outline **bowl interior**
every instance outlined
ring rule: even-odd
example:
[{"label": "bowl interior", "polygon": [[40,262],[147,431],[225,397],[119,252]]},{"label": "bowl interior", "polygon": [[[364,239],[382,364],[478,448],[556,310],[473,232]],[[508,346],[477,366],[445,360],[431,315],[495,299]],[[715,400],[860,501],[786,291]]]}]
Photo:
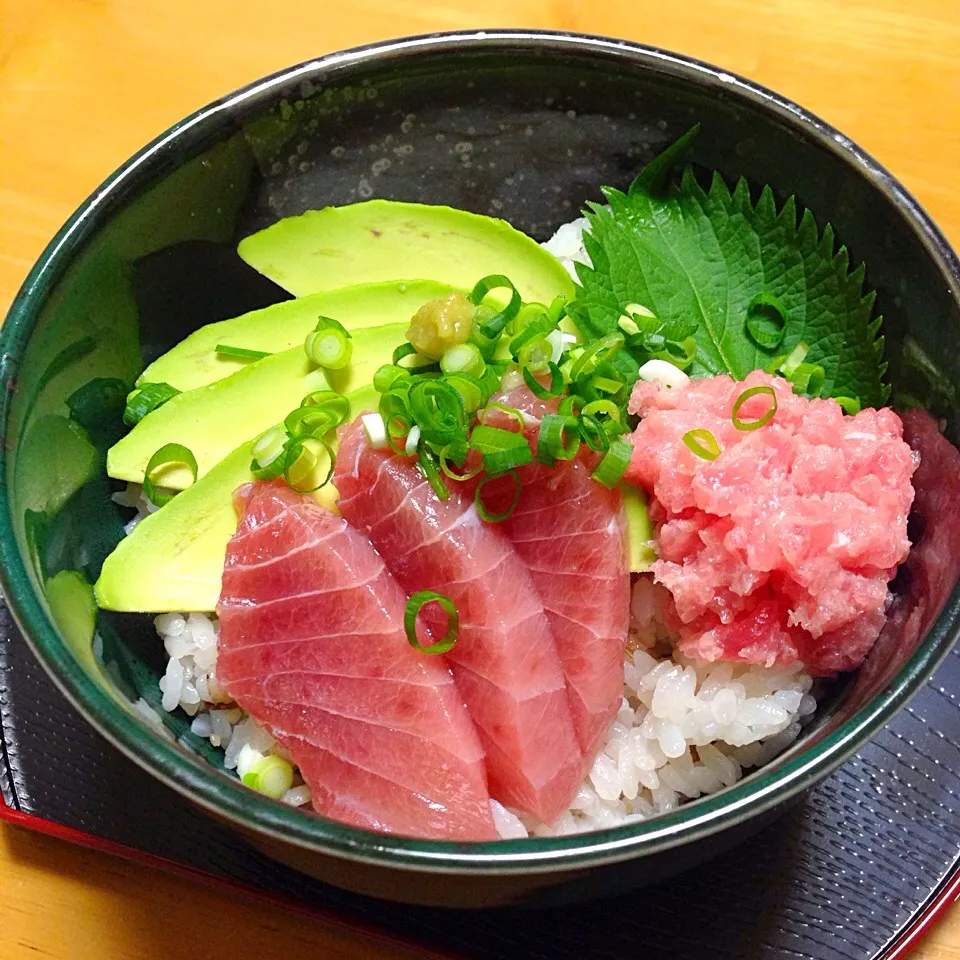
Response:
[{"label": "bowl interior", "polygon": [[[948,286],[951,252],[897,184],[831,130],[763,91],[699,64],[628,45],[577,38],[506,35],[410,42],[326,58],[259,84],[192,117],[133,159],[66,225],[26,284],[4,327],[6,498],[1,530],[6,594],[40,656],[67,692],[115,742],[168,780],[228,816],[307,845],[375,857],[528,867],[540,857],[597,855],[606,836],[503,844],[497,852],[371,837],[291,811],[242,789],[218,770],[222,755],[190,732],[186,717],[163,715],[165,735],[128,709],[139,697],[158,710],[165,655],[147,616],[96,612],[81,584],[92,583],[130,515],[110,501],[115,485],[104,474],[104,452],[123,432],[123,398],[142,367],[198,326],[287,298],[286,293],[245,266],[234,252],[238,239],[289,214],[376,197],[445,204],[504,218],[542,241],[606,186],[625,187],[646,161],[695,123],[703,124],[691,156],[696,165],[772,187],[780,201],[792,194],[824,224],[829,221],[855,262],[864,261],[882,315],[895,391],[918,398],[956,426],[957,398],[951,385],[960,381],[960,305]],[[686,807],[654,824],[610,832],[608,849],[672,842],[683,829],[711,830],[823,774],[881,721],[931,670],[955,633],[956,597],[931,632],[912,638],[897,656],[874,657],[864,679],[841,685],[795,749],[731,791]],[[938,368],[924,372],[921,354]]]}]

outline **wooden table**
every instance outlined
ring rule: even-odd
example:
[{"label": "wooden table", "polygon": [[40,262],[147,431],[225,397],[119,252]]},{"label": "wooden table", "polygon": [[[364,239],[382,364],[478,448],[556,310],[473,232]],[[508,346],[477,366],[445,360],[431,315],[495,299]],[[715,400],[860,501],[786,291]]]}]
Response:
[{"label": "wooden table", "polygon": [[[546,0],[352,0],[343,4],[319,0],[93,0],[0,0],[0,317],[35,257],[69,213],[118,164],[162,129],[213,98],[259,76],[323,52],[392,36],[456,28],[515,26],[570,29],[627,37],[701,57],[758,80],[799,101],[852,136],[907,184],[956,244],[960,243],[960,14],[956,0]],[[269,958],[302,954],[322,958],[397,957],[404,955],[267,907],[237,902],[236,898],[9,827],[0,830],[0,956],[7,960],[46,956],[64,960]],[[960,909],[956,907],[916,954],[918,960],[960,959]],[[166,938],[163,914],[184,908],[209,935],[202,951]]]}]

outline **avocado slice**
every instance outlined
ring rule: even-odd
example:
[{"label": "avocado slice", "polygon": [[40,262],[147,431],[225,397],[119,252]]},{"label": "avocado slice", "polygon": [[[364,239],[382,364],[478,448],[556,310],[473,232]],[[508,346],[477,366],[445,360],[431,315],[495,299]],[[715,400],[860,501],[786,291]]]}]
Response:
[{"label": "avocado slice", "polygon": [[284,219],[240,242],[237,253],[250,265],[298,297],[353,284],[418,277],[440,281],[468,291],[486,275],[505,274],[514,283],[524,300],[548,303],[561,293],[572,301],[575,287],[570,276],[554,257],[533,240],[504,221],[447,207],[376,199],[343,207],[328,207]]},{"label": "avocado slice", "polygon": [[[253,441],[249,439],[192,485],[154,513],[143,519],[106,559],[94,589],[98,605],[105,609],[133,612],[209,611],[215,610],[219,596],[227,543],[236,530],[238,521],[231,497],[238,486],[253,480],[250,470]],[[371,385],[348,394],[352,419],[364,412],[376,410],[380,396]],[[331,482],[313,494],[317,501],[334,510],[338,494]],[[333,448],[337,447],[337,438],[335,432],[327,437]],[[312,478],[305,478],[300,484],[308,486]]]},{"label": "avocado slice", "polygon": [[[421,306],[428,301],[448,295],[454,288],[431,280],[409,280],[361,284],[283,302],[227,320],[206,325],[183,340],[145,369],[136,382],[139,386],[147,382],[165,382],[184,392],[222,379],[250,365],[250,361],[215,354],[217,344],[276,353],[300,344],[315,327],[319,316],[333,317],[351,332],[394,324],[406,325]],[[357,358],[359,344],[355,343],[354,357]],[[404,326],[396,343],[403,339]]]},{"label": "avocado slice", "polygon": [[620,487],[626,515],[626,530],[628,570],[632,572],[649,572],[652,564],[657,558],[656,552],[651,545],[655,538],[655,532],[648,511],[648,499],[645,491],[629,483],[622,483]]},{"label": "avocado slice", "polygon": [[[311,391],[331,389],[344,394],[370,383],[377,368],[391,359],[392,351],[403,339],[407,324],[394,324],[354,331],[353,361],[339,371],[324,371],[310,363],[301,345],[254,362],[223,379],[179,394],[145,417],[107,453],[107,474],[113,478],[141,483],[150,457],[163,445],[173,442],[183,444],[193,452],[198,462],[198,478],[203,476],[243,441],[254,438],[287,415]],[[185,466],[174,466],[153,476],[158,485],[182,490],[191,485],[193,477]]]}]

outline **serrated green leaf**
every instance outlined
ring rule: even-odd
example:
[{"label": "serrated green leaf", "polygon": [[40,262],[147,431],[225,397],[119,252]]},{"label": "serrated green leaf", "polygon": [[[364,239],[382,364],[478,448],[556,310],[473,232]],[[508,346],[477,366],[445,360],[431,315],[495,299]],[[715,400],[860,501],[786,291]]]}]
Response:
[{"label": "serrated green leaf", "polygon": [[[798,207],[792,196],[778,209],[771,189],[765,186],[754,204],[746,180],[738,181],[732,192],[719,174],[714,174],[709,190],[704,190],[688,167],[677,186],[667,187],[668,170],[696,134],[692,130],[643,170],[627,192],[604,188],[608,206],[591,205],[587,212],[589,231],[583,238],[593,266],[577,265],[582,292],[569,311],[584,333],[593,338],[614,332],[627,304],[638,303],[650,309],[661,322],[666,339],[682,339],[684,326],[694,321],[697,358],[688,372],[697,377],[727,372],[740,379],[803,341],[810,347],[805,361],[824,367],[824,396],[858,396],[864,405],[881,406],[888,398],[879,318],[872,318],[874,294],[863,290],[864,265],[850,270],[847,248],[837,246],[831,225],[820,231],[810,210],[803,210],[798,221]],[[761,294],[776,298],[786,312],[784,338],[776,350],[758,345],[746,332],[746,320],[749,304]],[[635,380],[638,360],[623,350],[617,360],[618,372]]]}]

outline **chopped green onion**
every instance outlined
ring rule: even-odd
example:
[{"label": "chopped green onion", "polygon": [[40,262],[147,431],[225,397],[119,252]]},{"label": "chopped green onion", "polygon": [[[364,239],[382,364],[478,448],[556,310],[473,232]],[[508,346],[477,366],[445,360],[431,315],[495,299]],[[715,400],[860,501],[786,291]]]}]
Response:
[{"label": "chopped green onion", "polygon": [[610,441],[603,426],[597,418],[584,410],[578,418],[579,429],[582,438],[589,448],[595,451],[606,451],[610,445]]},{"label": "chopped green onion", "polygon": [[780,371],[786,378],[790,379],[800,366],[805,358],[809,350],[808,345],[801,340],[793,349],[782,362],[779,366]]},{"label": "chopped green onion", "polygon": [[796,393],[805,393],[814,397],[819,396],[825,379],[825,371],[822,366],[813,364],[801,363],[794,372],[790,380]]},{"label": "chopped green onion", "polygon": [[610,445],[608,450],[591,476],[606,487],[613,488],[619,483],[630,464],[633,448],[630,442],[622,437],[617,437]]},{"label": "chopped green onion", "polygon": [[562,318],[567,314],[567,299],[565,295],[559,293],[551,303],[548,309],[548,315],[550,319],[554,324],[558,324]]},{"label": "chopped green onion", "polygon": [[265,431],[255,442],[251,451],[253,459],[251,466],[251,471],[257,480],[271,479],[280,475],[283,469],[283,461],[282,456],[289,438],[287,433],[282,426],[274,426]]},{"label": "chopped green onion", "polygon": [[547,388],[539,382],[530,368],[526,366],[522,367],[522,375],[527,386],[538,399],[550,399],[558,396],[564,391],[564,382],[559,367],[551,360],[547,365],[550,375],[550,384]]},{"label": "chopped green onion", "polygon": [[158,408],[181,392],[165,382],[158,382],[145,384],[130,395],[127,399],[123,415],[123,422],[129,426],[134,426],[149,413]]},{"label": "chopped green onion", "polygon": [[242,777],[242,783],[252,789],[273,799],[279,799],[292,787],[293,779],[293,766],[281,757],[274,755],[264,757],[252,766]]},{"label": "chopped green onion", "polygon": [[426,444],[419,444],[417,466],[427,479],[439,500],[446,500],[449,496],[449,489],[440,473],[438,456]]},{"label": "chopped green onion", "polygon": [[[544,340],[546,336],[554,330],[555,325],[545,313],[537,319],[529,322],[523,330],[512,338],[510,342],[510,353],[515,360],[519,360],[523,348],[533,341]],[[548,357],[552,351],[552,345],[548,345]]]},{"label": "chopped green onion", "polygon": [[434,444],[444,445],[467,433],[467,413],[460,393],[444,380],[416,380],[409,391],[409,408],[413,422],[420,425],[424,439]]},{"label": "chopped green onion", "polygon": [[[459,615],[456,605],[450,598],[436,592],[427,590],[418,592],[412,595],[407,602],[404,614],[404,625],[407,639],[411,646],[423,653],[433,655],[446,653],[457,643],[459,628]],[[445,633],[440,640],[425,647],[420,642],[417,636],[416,621],[423,607],[431,603],[437,603],[447,616],[447,625]]]},{"label": "chopped green onion", "polygon": [[[515,510],[520,498],[521,484],[519,477],[515,470],[511,469],[506,472],[495,476],[491,474],[486,475],[477,486],[475,493],[475,504],[478,515],[487,523],[498,523],[508,518]],[[514,493],[510,505],[502,512],[491,512],[484,503],[482,497],[482,491],[488,482],[507,477],[512,479],[514,486]]]},{"label": "chopped green onion", "polygon": [[[744,431],[756,430],[766,425],[772,420],[778,409],[777,395],[773,387],[762,385],[749,388],[741,393],[733,405],[731,415],[734,426],[739,430]],[[738,415],[741,408],[751,397],[765,395],[770,397],[772,401],[770,408],[758,419],[750,421],[741,420]]]},{"label": "chopped green onion", "polygon": [[635,336],[639,334],[640,330],[636,322],[631,318],[623,314],[618,320],[617,324],[620,330],[629,336]]},{"label": "chopped green onion", "polygon": [[618,422],[621,420],[621,410],[613,401],[605,399],[601,399],[590,402],[582,408],[582,415],[588,415],[592,416],[605,415]]},{"label": "chopped green onion", "polygon": [[172,500],[176,493],[158,493],[152,475],[157,469],[174,464],[182,464],[188,467],[195,483],[198,475],[198,465],[195,457],[190,449],[180,443],[167,443],[158,449],[150,458],[145,468],[143,484],[143,492],[150,502],[157,506],[161,506]]},{"label": "chopped green onion", "polygon": [[[285,482],[295,492],[303,494],[313,493],[326,485],[332,479],[335,463],[335,454],[329,443],[320,437],[313,436],[302,439],[292,438],[287,447],[283,472]],[[300,487],[296,485],[304,480],[314,472],[319,462],[317,455],[307,444],[316,444],[322,447],[328,458],[327,472],[320,482],[311,487]]]},{"label": "chopped green onion", "polygon": [[522,305],[518,313],[510,322],[505,329],[506,333],[515,337],[530,325],[544,319],[552,325],[548,313],[548,306],[535,300]]},{"label": "chopped green onion", "polygon": [[316,407],[324,411],[333,422],[336,427],[345,422],[350,415],[350,402],[344,395],[331,390],[319,390],[306,395],[301,402],[301,408]]},{"label": "chopped green onion", "polygon": [[500,334],[506,326],[518,313],[522,304],[521,296],[510,280],[505,275],[490,275],[480,280],[475,286],[468,298],[475,306],[479,306],[490,291],[494,289],[505,288],[511,291],[510,301],[504,309],[478,326],[481,334],[486,338],[493,338]]},{"label": "chopped green onion", "polygon": [[382,394],[379,406],[379,412],[384,422],[390,448],[395,452],[401,455],[404,451],[404,447],[397,445],[395,441],[405,439],[413,422],[410,412],[406,380],[401,382]]},{"label": "chopped green onion", "polygon": [[610,395],[616,394],[625,386],[622,381],[607,377],[602,377],[598,375],[592,377],[590,383],[595,392],[604,393]]},{"label": "chopped green onion", "polygon": [[559,414],[547,414],[542,417],[537,439],[537,461],[548,466],[554,466],[557,459],[569,460],[576,456],[580,445],[579,425],[576,416]]},{"label": "chopped green onion", "polygon": [[582,377],[590,374],[602,363],[610,360],[624,344],[625,339],[622,333],[613,333],[594,341],[585,348],[575,362],[572,368],[570,377],[571,381],[577,381]]},{"label": "chopped green onion", "polygon": [[483,467],[488,475],[497,475],[533,462],[533,452],[525,441],[522,445],[489,453],[483,456]]},{"label": "chopped green onion", "polygon": [[289,436],[295,439],[303,439],[316,436],[322,436],[340,424],[329,415],[326,408],[311,406],[309,407],[298,407],[289,413],[284,421],[284,426]]},{"label": "chopped green onion", "polygon": [[225,344],[217,344],[215,347],[215,354],[229,358],[258,360],[271,355],[271,353],[257,350],[239,347],[235,347]]},{"label": "chopped green onion", "polygon": [[438,456],[439,464],[441,470],[446,476],[455,481],[460,482],[467,481],[478,475],[483,469],[482,461],[475,466],[463,472],[459,472],[452,469],[451,463],[456,463],[459,469],[465,457],[454,458],[450,444],[441,450]]},{"label": "chopped green onion", "polygon": [[523,415],[518,409],[511,407],[499,402],[495,402],[488,405],[483,413],[486,420],[487,412],[493,410],[497,410],[506,415],[517,424],[519,428],[519,432],[523,432],[526,427],[526,421]]},{"label": "chopped green onion", "polygon": [[710,431],[705,429],[694,429],[687,432],[682,438],[684,443],[692,453],[705,460],[715,460],[722,452],[716,439]]},{"label": "chopped green onion", "polygon": [[373,384],[378,393],[382,393],[389,389],[398,379],[409,379],[411,375],[408,369],[392,364],[384,364],[375,372],[373,380]]},{"label": "chopped green onion", "polygon": [[479,423],[470,434],[469,446],[483,454],[494,453],[504,450],[527,446],[527,442],[523,433]]},{"label": "chopped green onion", "polygon": [[557,413],[562,416],[572,416],[576,417],[579,413],[583,406],[583,398],[573,394],[568,394],[562,398],[558,406]]},{"label": "chopped green onion", "polygon": [[386,426],[382,416],[378,413],[370,413],[361,416],[361,422],[366,434],[369,446],[375,450],[381,450],[388,449],[390,445],[387,434]]},{"label": "chopped green onion", "polygon": [[858,397],[853,397],[841,396],[834,399],[841,407],[846,414],[851,415],[857,414],[861,409],[861,403]]},{"label": "chopped green onion", "polygon": [[787,313],[782,303],[775,297],[769,294],[761,293],[753,298],[747,308],[745,320],[745,328],[749,337],[761,348],[773,350],[779,347],[785,336],[787,321]]},{"label": "chopped green onion", "polygon": [[348,333],[339,324],[333,325],[334,321],[328,325],[321,327],[307,335],[305,342],[305,352],[310,361],[325,369],[339,370],[346,366],[351,361],[353,348],[352,339]]},{"label": "chopped green onion", "polygon": [[666,341],[663,350],[655,353],[653,358],[664,360],[683,370],[690,366],[696,358],[697,350],[696,342],[691,336],[680,342],[672,341]]},{"label": "chopped green onion", "polygon": [[656,316],[650,309],[638,303],[628,303],[623,310],[626,314],[634,319],[641,318],[655,318]]},{"label": "chopped green onion", "polygon": [[465,374],[476,377],[482,376],[486,368],[486,364],[478,347],[474,344],[468,342],[453,346],[445,352],[440,361],[441,370],[448,374]]},{"label": "chopped green onion", "polygon": [[415,346],[409,342],[405,342],[398,346],[394,351],[392,355],[392,363],[395,365],[399,364],[400,360],[417,353]]},{"label": "chopped green onion", "polygon": [[483,405],[487,398],[488,394],[481,380],[468,374],[461,373],[447,375],[444,379],[446,383],[459,393],[464,405],[467,414],[472,414]]}]

